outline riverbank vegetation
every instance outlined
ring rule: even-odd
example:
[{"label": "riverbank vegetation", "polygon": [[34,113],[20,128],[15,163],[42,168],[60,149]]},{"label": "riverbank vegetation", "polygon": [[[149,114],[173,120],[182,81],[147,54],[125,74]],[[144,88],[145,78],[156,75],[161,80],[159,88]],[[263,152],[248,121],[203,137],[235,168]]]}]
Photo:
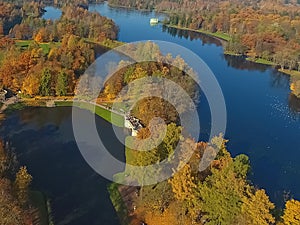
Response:
[{"label": "riverbank vegetation", "polygon": [[0,140],[0,224],[9,224],[28,225],[35,224],[48,225],[48,213],[46,205],[46,201],[43,195],[39,192],[30,190],[30,185],[32,180],[32,176],[28,172],[26,166],[19,167],[16,155],[13,150],[8,144],[4,144],[4,142]]}]

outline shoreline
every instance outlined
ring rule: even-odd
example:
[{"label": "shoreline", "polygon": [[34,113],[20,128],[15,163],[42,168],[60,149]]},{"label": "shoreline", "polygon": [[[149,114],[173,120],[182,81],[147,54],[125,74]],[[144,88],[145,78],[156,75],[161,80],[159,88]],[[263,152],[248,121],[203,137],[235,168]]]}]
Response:
[{"label": "shoreline", "polygon": [[[220,41],[223,47],[224,47],[224,41],[225,43],[231,40],[231,38],[228,34],[224,33],[219,33],[217,32],[215,33],[207,31],[201,29],[197,30],[189,28],[176,26],[174,25],[162,24],[164,25],[171,28],[175,28],[177,29],[191,31],[205,35],[216,39]],[[246,54],[245,55],[241,54],[237,54],[232,52],[223,50],[223,55],[228,55],[240,57],[245,57],[245,60],[255,63],[264,65],[269,66],[275,67],[279,66],[279,65],[271,61],[261,58],[255,58],[251,57]],[[284,74],[292,77],[295,76],[299,76],[300,78],[300,71],[285,69],[279,69],[273,68],[280,72]]]}]

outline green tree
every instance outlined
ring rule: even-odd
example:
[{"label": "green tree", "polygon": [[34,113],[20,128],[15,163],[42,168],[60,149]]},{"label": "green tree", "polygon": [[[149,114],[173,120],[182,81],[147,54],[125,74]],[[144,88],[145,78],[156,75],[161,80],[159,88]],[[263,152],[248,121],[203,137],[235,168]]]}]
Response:
[{"label": "green tree", "polygon": [[241,213],[241,208],[243,192],[245,185],[246,185],[244,180],[236,177],[232,166],[229,166],[220,170],[212,169],[212,175],[207,177],[204,182],[199,184],[199,194],[198,199],[201,199],[201,211],[205,213],[204,217],[208,220],[207,225],[233,224]]},{"label": "green tree", "polygon": [[249,157],[243,154],[239,155],[234,158],[234,171],[238,177],[246,178],[247,175],[250,169],[250,164]]},{"label": "green tree", "polygon": [[42,71],[42,75],[40,85],[40,94],[44,96],[48,96],[50,95],[51,85],[51,73],[49,69],[47,68],[46,68]]},{"label": "green tree", "polygon": [[62,71],[58,74],[57,78],[56,87],[56,95],[61,96],[65,96],[67,93],[68,78],[66,73],[63,71]]}]

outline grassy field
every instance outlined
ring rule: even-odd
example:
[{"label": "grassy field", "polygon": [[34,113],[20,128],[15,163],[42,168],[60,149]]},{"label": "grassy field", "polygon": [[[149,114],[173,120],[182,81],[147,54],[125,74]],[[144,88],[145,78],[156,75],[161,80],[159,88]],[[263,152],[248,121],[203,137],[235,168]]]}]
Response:
[{"label": "grassy field", "polygon": [[[51,46],[60,46],[61,43],[59,42],[50,42],[48,43],[39,43],[40,46],[43,50],[44,54],[48,54],[51,48]],[[16,46],[17,46],[23,49],[27,49],[28,48],[30,44],[34,42],[33,40],[16,40]]]},{"label": "grassy field", "polygon": [[87,103],[83,102],[75,102],[73,105],[73,102],[69,101],[56,101],[55,104],[57,106],[69,106],[67,107],[73,106],[91,111],[91,112],[96,114],[102,118],[116,126],[120,127],[124,127],[124,117],[120,115],[113,113],[110,111],[101,107],[97,106],[95,106],[92,104]]}]

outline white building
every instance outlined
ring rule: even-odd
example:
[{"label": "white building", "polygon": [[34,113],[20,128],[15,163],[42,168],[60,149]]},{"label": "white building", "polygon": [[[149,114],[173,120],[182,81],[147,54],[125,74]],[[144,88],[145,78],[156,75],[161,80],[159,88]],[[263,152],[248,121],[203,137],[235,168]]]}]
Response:
[{"label": "white building", "polygon": [[142,128],[143,127],[140,122],[139,119],[136,118],[132,116],[128,115],[126,115],[124,119],[124,127],[130,129],[131,131],[131,135],[133,136],[137,136],[138,132],[138,130]]}]

